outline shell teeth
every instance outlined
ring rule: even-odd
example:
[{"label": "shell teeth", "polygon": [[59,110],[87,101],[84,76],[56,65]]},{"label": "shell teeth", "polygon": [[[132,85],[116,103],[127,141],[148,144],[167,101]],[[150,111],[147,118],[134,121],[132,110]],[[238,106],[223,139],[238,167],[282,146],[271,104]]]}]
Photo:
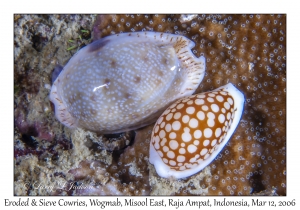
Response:
[{"label": "shell teeth", "polygon": [[244,95],[230,83],[213,91],[190,96],[179,100],[170,106],[161,116],[155,125],[152,134],[152,138],[150,146],[150,161],[155,167],[159,175],[166,178],[172,176],[176,178],[183,178],[194,174],[201,170],[209,164],[217,156],[228,141],[236,128],[241,117],[244,103]]}]

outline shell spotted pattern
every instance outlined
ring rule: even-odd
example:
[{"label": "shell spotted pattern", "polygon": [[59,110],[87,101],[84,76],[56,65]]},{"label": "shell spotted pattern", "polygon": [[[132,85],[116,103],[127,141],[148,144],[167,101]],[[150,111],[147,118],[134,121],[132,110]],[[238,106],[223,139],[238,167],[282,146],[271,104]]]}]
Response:
[{"label": "shell spotted pattern", "polygon": [[196,58],[190,50],[195,45],[191,40],[178,35],[150,32],[125,33],[109,36],[94,42],[79,51],[67,64],[54,83],[51,92],[50,99],[55,105],[57,118],[68,127],[80,127],[104,133],[112,133],[135,129],[146,125],[155,121],[168,105],[178,99],[193,94],[204,76],[205,66],[205,60],[203,56]]},{"label": "shell spotted pattern", "polygon": [[[222,87],[216,90],[191,96],[180,100],[173,104],[161,115],[153,129],[152,136],[151,146],[157,153],[163,162],[170,170],[179,171],[179,172],[196,168],[200,170],[206,166],[208,162],[218,154],[230,137],[237,124],[235,121],[233,130],[231,127],[237,110],[234,97],[229,91],[234,88],[231,84],[227,84],[231,88]],[[239,107],[238,116],[243,108]],[[151,157],[150,161],[155,162]],[[150,152],[150,157],[154,154]],[[239,106],[242,103],[238,102]]]}]

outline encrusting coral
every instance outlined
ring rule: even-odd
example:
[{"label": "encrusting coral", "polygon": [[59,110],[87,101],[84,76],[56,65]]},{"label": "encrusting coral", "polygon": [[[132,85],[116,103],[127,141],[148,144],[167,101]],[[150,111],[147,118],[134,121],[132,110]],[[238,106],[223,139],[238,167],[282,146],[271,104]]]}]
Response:
[{"label": "encrusting coral", "polygon": [[[100,15],[96,17],[91,15],[27,15],[15,16],[15,164],[15,195],[85,195],[89,194],[110,195],[147,195],[255,195],[259,194],[286,195],[286,15],[275,15],[106,15]],[[64,65],[77,49],[68,50],[70,39],[82,43],[82,32],[90,31],[94,40],[113,34],[138,31],[153,31],[183,35],[197,43],[192,50],[197,57],[203,55],[206,59],[206,74],[196,93],[209,91],[228,83],[234,84],[245,96],[246,102],[241,121],[231,139],[213,162],[199,173],[184,179],[166,179],[158,176],[153,166],[148,162],[150,138],[153,124],[137,131],[135,137],[129,134],[126,144],[126,139],[109,151],[106,143],[94,143],[104,137],[79,129],[72,132],[55,120],[53,110],[48,98],[52,70],[57,63]],[[65,182],[71,186],[92,185],[90,189],[54,190],[28,187],[25,183],[32,183],[33,179],[43,183]]]}]

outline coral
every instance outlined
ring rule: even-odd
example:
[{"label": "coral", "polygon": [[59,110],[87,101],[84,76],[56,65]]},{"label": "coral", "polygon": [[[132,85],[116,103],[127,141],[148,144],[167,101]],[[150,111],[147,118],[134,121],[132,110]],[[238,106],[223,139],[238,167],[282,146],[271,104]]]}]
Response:
[{"label": "coral", "polygon": [[[90,133],[81,130],[71,131],[63,126],[55,119],[53,109],[47,97],[51,81],[51,73],[57,63],[64,65],[76,51],[77,47],[70,50],[69,39],[78,41],[82,29],[91,31],[95,16],[91,15],[22,15],[15,18],[15,47],[14,80],[15,96],[15,195],[60,195],[107,194],[142,195],[146,194],[191,195],[252,195],[262,194],[273,195],[286,195],[286,15],[209,15],[183,16],[170,14],[166,15],[101,15],[97,17],[91,36],[95,39],[122,32],[145,31],[155,31],[183,35],[196,43],[193,52],[198,58],[202,54],[206,59],[206,74],[196,93],[208,91],[231,82],[245,94],[246,101],[244,113],[237,129],[231,139],[214,161],[199,173],[186,179],[172,180],[162,178],[157,175],[154,168],[148,162],[151,126],[136,131],[136,137],[127,144],[121,141],[118,146],[121,150],[98,149],[107,143],[97,145],[91,138]],[[35,189],[24,184],[35,180],[44,183],[67,182],[67,186],[95,183],[91,189],[80,189],[50,191],[49,189]],[[38,121],[43,129],[28,129],[18,126],[22,123],[34,128]],[[55,137],[48,137],[44,140],[39,138],[46,132]],[[87,170],[80,171],[81,166]],[[82,46],[79,42],[78,47]]]},{"label": "coral", "polygon": [[247,195],[276,187],[278,195],[286,195],[286,132],[285,128],[286,102],[286,15],[276,15],[199,15],[188,18],[178,15],[99,15],[95,23],[93,38],[103,37],[112,34],[129,31],[158,31],[184,35],[193,40],[196,44],[193,50],[196,56],[202,55],[206,57],[207,66],[206,71],[206,76],[196,92],[198,93],[214,89],[230,82],[234,84],[245,94],[246,102],[244,113],[239,126],[229,142],[214,162],[210,165],[212,177],[204,180],[203,185],[209,186],[208,195]]}]

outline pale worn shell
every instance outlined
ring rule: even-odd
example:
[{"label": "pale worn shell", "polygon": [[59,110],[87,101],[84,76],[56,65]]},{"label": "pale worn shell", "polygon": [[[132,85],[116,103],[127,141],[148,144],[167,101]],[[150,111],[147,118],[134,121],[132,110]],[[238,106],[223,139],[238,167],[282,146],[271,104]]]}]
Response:
[{"label": "pale worn shell", "polygon": [[191,51],[194,45],[192,41],[183,36],[164,33],[150,32],[136,32],[134,33],[126,33],[109,36],[94,42],[80,50],[77,54],[73,56],[53,84],[50,95],[50,99],[54,104],[57,119],[65,125],[72,128],[79,127],[104,133],[114,133],[139,128],[155,121],[168,105],[178,99],[193,94],[204,76],[205,68],[205,60],[203,56],[196,58]]}]

